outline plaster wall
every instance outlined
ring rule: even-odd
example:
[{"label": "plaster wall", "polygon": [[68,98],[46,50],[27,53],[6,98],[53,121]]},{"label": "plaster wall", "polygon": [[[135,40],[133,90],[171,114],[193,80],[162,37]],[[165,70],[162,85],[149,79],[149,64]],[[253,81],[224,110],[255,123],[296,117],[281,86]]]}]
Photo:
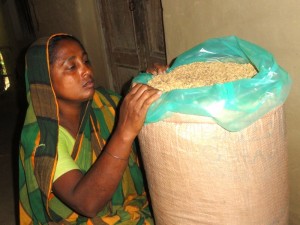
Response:
[{"label": "plaster wall", "polygon": [[276,0],[255,1],[241,0],[240,1],[232,0],[218,1],[220,0],[190,0],[186,1],[176,0],[162,0],[167,56],[168,62],[184,51],[210,38],[234,35],[258,45],[264,48],[273,54],[276,60],[284,69],[288,71],[293,80],[293,86],[291,92],[285,105],[287,126],[289,159],[290,210],[290,225],[295,225],[300,223],[300,147],[299,143],[300,133],[300,75],[299,77],[300,69],[299,57],[300,47],[299,43],[300,37],[300,5],[298,0],[288,0],[284,1]]}]

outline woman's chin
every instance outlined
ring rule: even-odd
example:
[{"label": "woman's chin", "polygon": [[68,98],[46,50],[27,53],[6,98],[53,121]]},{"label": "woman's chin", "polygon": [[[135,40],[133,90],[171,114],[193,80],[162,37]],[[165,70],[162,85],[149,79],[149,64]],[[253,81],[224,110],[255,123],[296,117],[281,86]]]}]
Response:
[{"label": "woman's chin", "polygon": [[93,99],[94,93],[95,93],[95,89],[91,89],[89,93],[86,98],[86,100],[90,100]]}]

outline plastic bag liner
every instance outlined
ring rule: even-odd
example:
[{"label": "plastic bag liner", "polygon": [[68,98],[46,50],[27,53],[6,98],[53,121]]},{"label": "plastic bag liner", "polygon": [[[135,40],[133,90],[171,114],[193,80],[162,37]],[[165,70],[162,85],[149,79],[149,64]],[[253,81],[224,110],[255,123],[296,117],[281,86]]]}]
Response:
[{"label": "plastic bag liner", "polygon": [[[150,123],[157,122],[169,117],[174,113],[178,113],[203,116],[210,117],[219,125],[229,131],[238,131],[243,129],[251,124],[273,109],[283,104],[288,96],[291,86],[292,81],[287,72],[277,64],[272,54],[258,46],[234,36],[210,39],[198,45],[178,56],[172,65],[167,71],[167,73],[179,66],[197,62],[223,62],[250,63],[257,69],[258,73],[252,79],[243,79],[231,82],[196,88],[184,89],[178,89],[166,92],[157,101],[153,103],[149,109],[146,117],[145,124]],[[146,83],[153,78],[153,75],[146,73],[139,73],[132,82],[148,84]]]}]

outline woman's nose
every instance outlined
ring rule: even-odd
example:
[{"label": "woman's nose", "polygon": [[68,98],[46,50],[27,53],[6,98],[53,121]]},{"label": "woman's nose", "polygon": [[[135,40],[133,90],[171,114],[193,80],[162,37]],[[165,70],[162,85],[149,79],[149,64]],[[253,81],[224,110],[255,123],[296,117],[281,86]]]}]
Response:
[{"label": "woman's nose", "polygon": [[82,66],[82,76],[84,77],[89,75],[90,77],[92,74],[92,69],[90,65],[88,64],[83,63]]}]

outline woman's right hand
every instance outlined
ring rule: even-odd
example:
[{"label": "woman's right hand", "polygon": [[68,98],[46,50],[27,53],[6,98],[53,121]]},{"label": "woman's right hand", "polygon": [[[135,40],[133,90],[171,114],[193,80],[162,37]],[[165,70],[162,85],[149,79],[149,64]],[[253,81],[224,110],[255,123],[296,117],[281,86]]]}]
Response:
[{"label": "woman's right hand", "polygon": [[149,108],[152,103],[159,98],[162,92],[147,85],[143,84],[133,84],[131,89],[124,99],[121,105],[120,112],[118,120],[118,124],[116,130],[117,133],[127,140],[133,140],[138,134],[143,126],[146,115]]}]

